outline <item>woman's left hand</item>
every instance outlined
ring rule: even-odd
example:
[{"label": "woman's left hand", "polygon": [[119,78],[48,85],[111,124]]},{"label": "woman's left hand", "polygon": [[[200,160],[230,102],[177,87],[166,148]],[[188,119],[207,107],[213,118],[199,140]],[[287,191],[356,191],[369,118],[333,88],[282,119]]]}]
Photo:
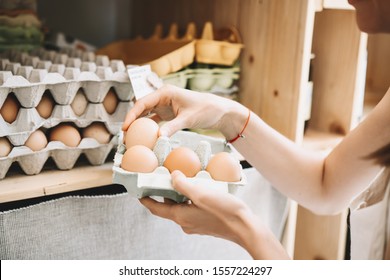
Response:
[{"label": "woman's left hand", "polygon": [[156,201],[150,198],[144,198],[140,199],[141,203],[150,210],[152,214],[171,220],[175,222],[182,227],[183,231],[189,234],[193,234],[210,235],[230,240],[240,245],[244,248],[255,258],[282,258],[287,258],[289,257],[276,239],[278,255],[273,252],[269,252],[273,254],[263,254],[262,250],[267,248],[270,244],[264,245],[262,249],[258,245],[264,242],[275,241],[275,239],[271,232],[262,224],[243,201],[230,194],[208,188],[204,186],[191,184],[187,179],[179,170],[172,173],[172,185],[176,190],[190,199],[190,202],[180,203],[176,203],[166,199],[164,203]]}]

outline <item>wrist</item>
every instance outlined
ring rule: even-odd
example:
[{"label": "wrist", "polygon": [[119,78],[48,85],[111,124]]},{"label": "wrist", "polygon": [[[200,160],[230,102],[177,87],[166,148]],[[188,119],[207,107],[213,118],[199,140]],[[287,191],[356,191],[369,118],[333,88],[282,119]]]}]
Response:
[{"label": "wrist", "polygon": [[287,253],[280,242],[275,236],[271,230],[258,220],[258,217],[252,213],[247,216],[244,220],[245,226],[243,231],[240,232],[238,244],[244,248],[251,255],[253,259],[291,259]]},{"label": "wrist", "polygon": [[233,102],[231,105],[227,107],[221,119],[219,126],[220,131],[225,137],[228,141],[237,138],[242,133],[243,129],[246,125],[248,120],[248,108],[242,105],[237,102]]}]

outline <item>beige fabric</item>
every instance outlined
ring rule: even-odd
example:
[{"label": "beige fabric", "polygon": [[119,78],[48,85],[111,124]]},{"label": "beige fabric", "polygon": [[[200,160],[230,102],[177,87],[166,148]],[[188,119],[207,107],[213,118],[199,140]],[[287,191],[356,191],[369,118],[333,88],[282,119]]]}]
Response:
[{"label": "beige fabric", "polygon": [[351,203],[350,207],[351,213],[350,217],[351,237],[351,259],[390,259],[390,216],[389,212],[390,196],[389,178],[390,174],[390,169],[383,169],[372,183],[369,188],[360,195]]},{"label": "beige fabric", "polygon": [[[242,248],[232,242],[208,236],[184,234],[181,228],[171,221],[154,216],[134,198],[125,193],[116,195],[94,196],[70,196],[22,208],[0,213],[0,260],[13,259],[250,259],[249,254]],[[280,238],[283,230],[288,211],[287,199],[278,192],[253,168],[243,169],[249,183],[237,191],[236,196],[244,200],[266,225]]]}]

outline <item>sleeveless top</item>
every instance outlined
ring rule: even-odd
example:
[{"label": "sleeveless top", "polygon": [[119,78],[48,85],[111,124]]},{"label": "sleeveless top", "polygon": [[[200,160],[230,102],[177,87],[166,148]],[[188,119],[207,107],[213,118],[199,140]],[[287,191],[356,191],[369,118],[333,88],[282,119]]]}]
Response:
[{"label": "sleeveless top", "polygon": [[350,222],[351,244],[351,259],[369,260],[370,259],[390,259],[390,168],[384,168],[373,181],[368,188],[352,201],[350,205]]}]

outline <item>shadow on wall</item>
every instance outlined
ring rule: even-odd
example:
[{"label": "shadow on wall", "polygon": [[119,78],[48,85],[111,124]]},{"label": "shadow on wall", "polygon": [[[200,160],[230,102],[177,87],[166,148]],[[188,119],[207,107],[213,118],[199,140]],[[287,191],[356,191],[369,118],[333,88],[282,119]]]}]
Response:
[{"label": "shadow on wall", "polygon": [[114,1],[98,0],[58,0],[54,1],[50,0],[38,0],[38,14],[44,25],[52,32],[62,32],[65,34],[81,40],[93,45],[100,47],[115,40],[126,38],[130,37],[130,23],[131,7],[132,0],[118,0]]}]

